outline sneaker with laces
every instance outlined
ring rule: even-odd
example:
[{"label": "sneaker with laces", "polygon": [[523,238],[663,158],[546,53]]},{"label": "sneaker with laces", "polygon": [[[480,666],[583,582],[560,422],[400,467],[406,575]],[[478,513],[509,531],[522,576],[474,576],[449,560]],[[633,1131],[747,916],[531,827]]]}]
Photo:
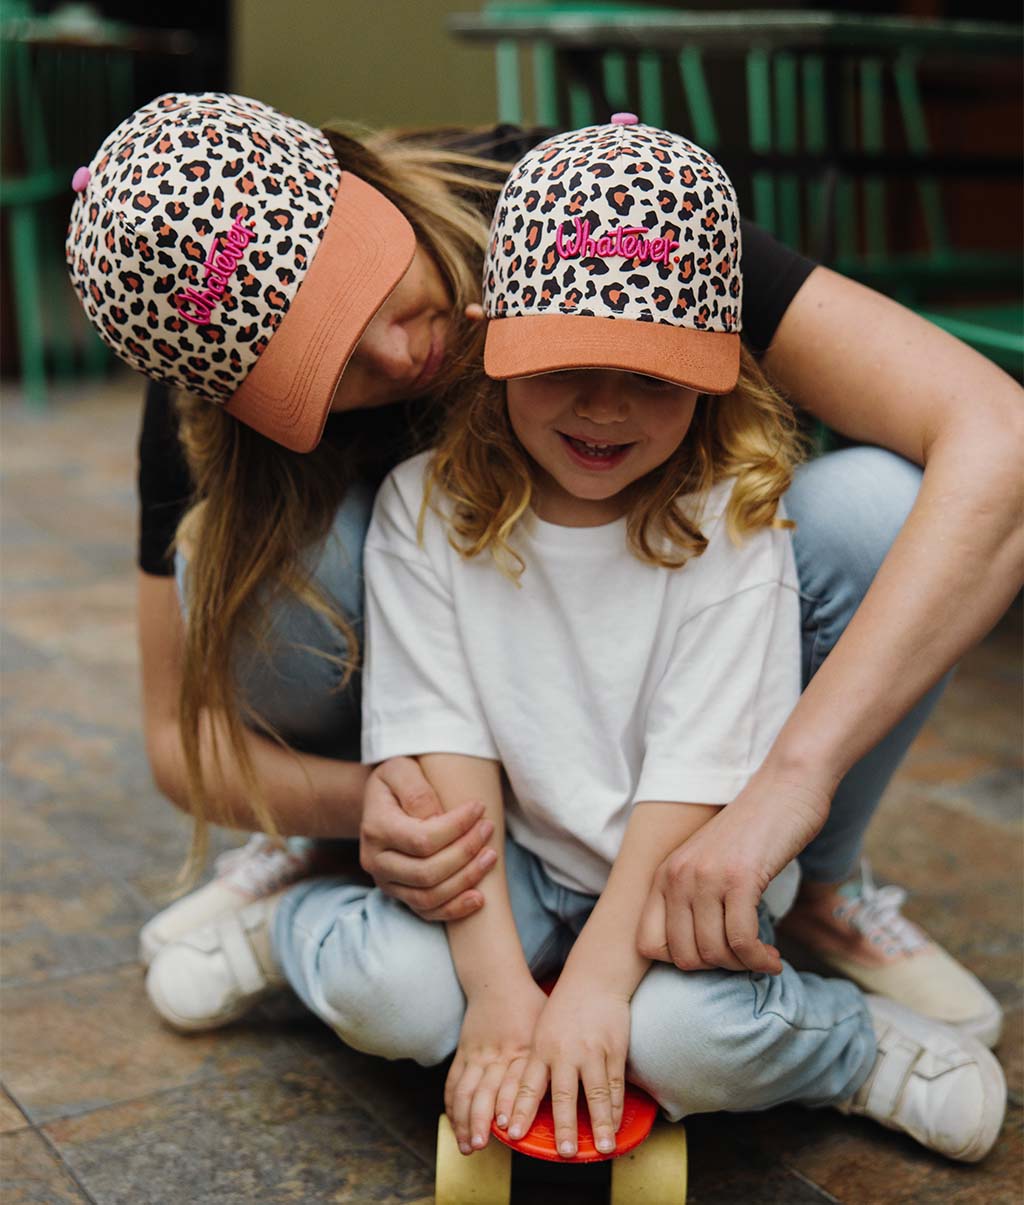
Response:
[{"label": "sneaker with laces", "polygon": [[140,961],[147,967],[161,948],[208,924],[223,914],[238,911],[250,903],[280,890],[312,874],[319,858],[315,843],[305,838],[290,838],[283,843],[257,832],[242,847],[224,852],[215,859],[213,880],[175,901],[147,922],[139,933]]},{"label": "sneaker with laces", "polygon": [[869,1117],[890,1129],[905,1132],[927,1148],[957,1161],[978,1162],[992,1149],[1000,1130],[1006,1108],[1006,1080],[998,1061],[979,1041],[947,1026],[937,1024],[892,1001],[871,995],[865,998],[873,1020],[878,1049],[872,1071],[853,1097],[834,1106],[842,1113]]},{"label": "sneaker with laces", "polygon": [[997,1045],[1002,1029],[1002,1007],[975,976],[901,913],[907,892],[897,886],[877,887],[865,858],[859,876],[828,896],[800,898],[777,929],[795,966],[845,976],[866,991],[893,1000],[934,1021],[947,1024],[989,1046]]},{"label": "sneaker with laces", "polygon": [[184,1032],[197,1032],[218,1028],[242,1017],[264,998],[284,986],[286,982],[273,953],[271,937],[273,918],[284,890],[253,901],[240,910],[224,913],[211,923],[157,950],[146,976],[146,992],[155,1010],[171,1027]]}]

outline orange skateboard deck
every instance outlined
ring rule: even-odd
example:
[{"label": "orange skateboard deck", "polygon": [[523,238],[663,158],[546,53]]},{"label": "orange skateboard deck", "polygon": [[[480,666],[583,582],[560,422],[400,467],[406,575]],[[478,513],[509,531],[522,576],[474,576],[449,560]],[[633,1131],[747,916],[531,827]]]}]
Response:
[{"label": "orange skateboard deck", "polygon": [[[596,1149],[585,1099],[581,1096],[578,1108],[578,1154],[568,1159],[558,1154],[556,1148],[550,1095],[546,1096],[528,1133],[520,1140],[510,1140],[505,1131],[492,1124],[493,1141],[482,1151],[463,1157],[445,1115],[439,1122],[436,1175],[436,1205],[511,1205],[514,1156],[525,1164],[517,1169],[516,1181],[536,1185],[549,1179],[568,1186],[574,1174],[584,1174],[576,1165],[610,1164],[610,1175],[603,1177],[604,1185],[591,1173],[595,1202],[603,1191],[612,1205],[682,1205],[686,1198],[687,1158],[685,1130],[681,1124],[658,1123],[656,1102],[641,1090],[628,1084],[615,1152],[606,1154]],[[523,1199],[538,1199],[529,1191]]]}]

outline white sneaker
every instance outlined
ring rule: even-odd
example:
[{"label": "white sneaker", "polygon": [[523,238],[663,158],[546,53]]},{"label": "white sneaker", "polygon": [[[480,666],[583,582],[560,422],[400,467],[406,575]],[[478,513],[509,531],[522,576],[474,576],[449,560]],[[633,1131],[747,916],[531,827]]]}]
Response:
[{"label": "white sneaker", "polygon": [[139,957],[144,966],[148,966],[161,948],[210,923],[221,915],[238,911],[253,901],[273,893],[311,874],[317,857],[317,847],[306,839],[291,839],[284,845],[261,833],[255,833],[244,846],[220,854],[214,862],[215,876],[210,882],[175,901],[147,922],[139,933]]},{"label": "white sneaker", "polygon": [[878,1048],[875,1064],[867,1079],[851,1099],[836,1106],[841,1113],[867,1116],[890,1129],[905,1132],[926,1147],[952,1159],[977,1163],[994,1145],[1004,1117],[1007,1091],[1003,1070],[993,1055],[976,1039],[947,1026],[929,1020],[888,999],[870,995],[865,997],[873,1019]]},{"label": "white sneaker", "polygon": [[261,1000],[286,983],[273,954],[271,942],[272,920],[284,891],[261,898],[238,911],[225,913],[212,923],[158,949],[146,977],[146,991],[155,1010],[172,1028],[187,1032],[203,1031],[226,1025],[247,1013]]}]

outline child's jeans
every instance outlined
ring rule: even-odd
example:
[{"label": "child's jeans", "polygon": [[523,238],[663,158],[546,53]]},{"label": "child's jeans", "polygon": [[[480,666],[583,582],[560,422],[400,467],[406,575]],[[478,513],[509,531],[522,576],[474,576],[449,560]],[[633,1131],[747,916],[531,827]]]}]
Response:
[{"label": "child's jeans", "polygon": [[[643,979],[632,1000],[628,1077],[648,1090],[672,1119],[707,1111],[764,1109],[789,1101],[820,1107],[850,1097],[871,1071],[876,1047],[871,1021],[860,991],[850,983],[795,972],[787,963],[779,976],[721,971],[686,972],[656,963]],[[424,1065],[438,1064],[455,1051],[466,1003],[454,969],[444,925],[423,921],[401,904],[367,885],[330,878],[301,882],[286,894],[274,918],[274,949],[286,975],[302,1000],[352,1047],[381,1057],[413,1059]],[[508,840],[507,869],[513,912],[526,957],[536,978],[556,975],[596,901],[551,881],[534,856]],[[759,936],[768,943],[773,939],[771,922],[762,904]]]}]

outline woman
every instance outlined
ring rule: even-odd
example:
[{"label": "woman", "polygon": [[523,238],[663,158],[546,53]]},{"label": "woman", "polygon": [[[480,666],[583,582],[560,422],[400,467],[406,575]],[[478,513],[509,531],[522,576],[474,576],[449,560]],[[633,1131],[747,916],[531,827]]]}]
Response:
[{"label": "woman", "polygon": [[[181,531],[179,550],[190,563],[192,610],[185,625],[165,550],[187,503],[187,479],[172,469],[175,424],[165,395],[150,390],[142,439],[143,547],[139,599],[147,746],[157,784],[179,806],[237,827],[309,837],[355,837],[362,821],[362,862],[380,885],[430,919],[464,917],[482,902],[474,886],[489,867],[488,828],[472,804],[443,816],[426,783],[406,761],[385,764],[371,775],[356,762],[354,678],[339,692],[358,636],[358,558],[373,480],[408,447],[409,420],[426,409],[396,410],[392,403],[442,397],[476,342],[464,314],[486,240],[487,185],[463,150],[512,161],[533,140],[506,129],[476,140],[359,143],[331,136],[336,165],[368,182],[406,217],[369,234],[363,219],[383,212],[374,198],[351,210],[354,248],[323,241],[313,262],[335,272],[311,274],[309,250],[290,243],[277,193],[264,197],[261,159],[282,139],[296,164],[317,160],[299,226],[324,226],[323,175],[334,170],[317,131],[273,114],[269,129],[241,142],[241,194],[225,174],[206,196],[202,166],[265,115],[235,97],[169,98],[153,102],[104,145],[127,162],[156,147],[163,163],[185,173],[168,205],[142,183],[107,184],[102,150],[94,170],[112,192],[83,197],[69,257],[114,194],[133,217],[155,203],[164,220],[134,246],[141,256],[175,234],[182,194],[222,205],[257,198],[270,251],[251,252],[231,287],[201,274],[215,222],[187,232],[184,309],[170,330],[155,297],[122,304],[93,279],[102,261],[124,252],[126,228],[74,274],[84,297],[98,294],[96,325],[127,360],[165,380],[183,362],[177,381],[229,402],[229,413],[202,403],[186,403],[182,431],[200,501]],[[756,778],[733,804],[664,862],[646,908],[642,950],[680,965],[776,970],[777,954],[756,941],[756,898],[730,892],[734,877],[765,883],[799,854],[805,879],[788,927],[818,953],[885,994],[994,1043],[1000,1027],[999,1006],[974,978],[861,883],[850,883],[862,834],[890,776],[927,714],[942,676],[992,626],[1020,585],[1019,465],[1023,423],[1018,385],[987,361],[887,299],[796,256],[745,225],[746,339],[772,380],[799,408],[851,438],[892,450],[852,449],[807,465],[788,496],[804,603],[804,694]],[[309,868],[307,850],[270,874],[261,845],[232,872],[252,881],[194,899],[152,930],[157,945],[222,912],[202,955],[223,989],[182,1004],[198,1028],[239,1015],[268,984],[259,958],[260,921],[240,906]],[[249,343],[202,354],[195,318],[239,315]],[[326,438],[310,457],[283,451],[231,417],[293,447],[314,445],[330,408]],[[295,401],[295,347],[303,365],[325,341],[328,348],[302,378],[312,389]],[[224,943],[245,952],[246,974],[225,971]],[[344,329],[318,333],[316,316],[337,311]],[[122,265],[129,287],[146,264],[135,257]],[[279,654],[271,668],[252,643],[263,640]],[[142,337],[153,323],[162,335],[147,346]],[[137,316],[131,337],[120,319]]]}]

